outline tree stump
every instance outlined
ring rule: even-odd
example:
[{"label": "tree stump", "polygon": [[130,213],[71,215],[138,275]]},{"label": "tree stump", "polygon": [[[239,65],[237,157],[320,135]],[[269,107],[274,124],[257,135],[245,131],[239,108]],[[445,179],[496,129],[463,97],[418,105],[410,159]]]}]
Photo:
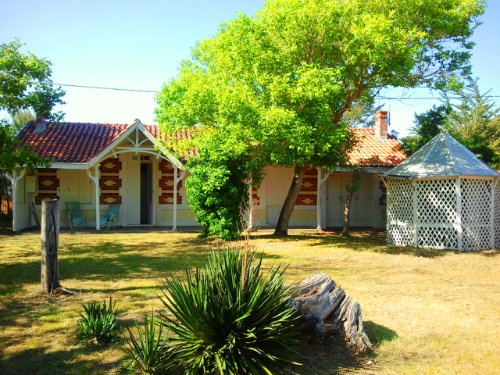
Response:
[{"label": "tree stump", "polygon": [[361,306],[340,287],[327,275],[323,273],[317,273],[298,284],[294,292],[293,305],[303,316],[307,327],[314,330],[318,333],[323,336],[330,333],[339,333],[349,345],[357,352],[363,353],[371,349],[371,343],[368,337],[364,331],[361,312]]},{"label": "tree stump", "polygon": [[55,290],[60,287],[58,260],[59,236],[59,220],[60,216],[59,205],[59,201],[55,199],[51,200],[46,200],[42,201],[41,228],[41,278],[42,292],[52,295]]}]

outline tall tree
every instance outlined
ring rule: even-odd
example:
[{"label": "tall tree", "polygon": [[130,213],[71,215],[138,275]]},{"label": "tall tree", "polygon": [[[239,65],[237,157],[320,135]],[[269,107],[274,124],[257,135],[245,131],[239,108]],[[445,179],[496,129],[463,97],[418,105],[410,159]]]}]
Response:
[{"label": "tall tree", "polygon": [[481,93],[478,86],[477,81],[475,81],[462,90],[456,93],[460,96],[460,102],[451,105],[453,110],[451,112],[445,128],[450,133],[484,161],[497,168],[500,168],[500,107],[488,96],[491,90],[485,93]]},{"label": "tall tree", "polygon": [[451,111],[450,105],[441,105],[437,107],[435,105],[429,110],[420,114],[415,114],[414,126],[410,128],[411,135],[403,138],[401,140],[403,148],[407,154],[411,155],[428,142],[442,130],[446,122]]},{"label": "tall tree", "polygon": [[37,116],[41,116],[47,120],[54,121],[60,120],[63,116],[62,112],[53,113],[52,110],[58,104],[64,104],[62,97],[66,93],[59,87],[54,87],[51,78],[52,71],[50,62],[45,59],[41,59],[30,53],[21,53],[22,44],[16,40],[9,43],[0,45],[0,108],[8,111],[11,116],[24,109],[33,109]]},{"label": "tall tree", "polygon": [[356,102],[367,101],[382,87],[413,87],[419,85],[444,89],[457,84],[457,77],[470,75],[469,52],[473,45],[468,39],[484,6],[483,0],[360,0],[342,1],[320,0],[269,0],[254,17],[242,15],[222,25],[216,36],[199,42],[193,51],[192,59],[183,63],[179,76],[165,85],[157,98],[157,118],[167,132],[202,124],[216,130],[229,131],[253,147],[251,158],[259,157],[258,166],[279,165],[293,168],[294,174],[274,233],[285,235],[306,168],[318,166],[333,167],[347,163],[346,156],[354,141],[344,117]]},{"label": "tall tree", "polygon": [[41,59],[30,53],[24,53],[20,51],[22,44],[16,40],[9,43],[0,45],[0,109],[6,111],[13,117],[9,120],[0,120],[0,174],[6,174],[24,168],[32,169],[38,166],[47,166],[47,160],[39,158],[25,147],[17,147],[15,135],[24,120],[29,120],[28,111],[33,110],[40,120],[57,120],[62,118],[62,112],[53,113],[52,111],[55,105],[64,103],[61,99],[65,92],[59,88],[54,88],[51,79],[51,63],[47,60]]}]

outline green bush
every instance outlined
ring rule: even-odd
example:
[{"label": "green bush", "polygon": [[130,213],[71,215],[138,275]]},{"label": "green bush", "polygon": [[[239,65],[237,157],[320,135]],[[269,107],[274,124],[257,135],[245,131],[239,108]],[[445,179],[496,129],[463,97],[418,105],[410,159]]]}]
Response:
[{"label": "green bush", "polygon": [[172,366],[172,361],[169,352],[166,340],[163,333],[163,327],[155,325],[154,317],[152,314],[151,318],[144,316],[144,334],[142,334],[140,327],[136,323],[136,328],[138,335],[138,339],[136,339],[132,331],[127,327],[129,335],[127,339],[128,347],[124,348],[126,356],[129,361],[129,366],[138,370],[143,374],[148,374],[152,375],[164,373]]},{"label": "green bush", "polygon": [[236,249],[225,249],[211,253],[206,269],[197,269],[194,273],[187,271],[187,283],[176,277],[169,277],[164,284],[162,302],[166,309],[162,314],[161,324],[173,333],[171,350],[173,356],[187,374],[256,374],[271,373],[270,366],[292,363],[296,355],[294,347],[298,340],[294,325],[297,319],[297,313],[289,304],[289,290],[283,286],[283,269],[273,268],[263,274],[261,270],[262,258],[255,260],[255,253],[246,254]]},{"label": "green bush", "polygon": [[80,319],[78,321],[78,336],[80,341],[88,345],[92,344],[99,345],[104,345],[110,342],[115,335],[115,332],[118,328],[116,302],[112,302],[111,296],[107,305],[105,300],[102,304],[98,303],[90,303],[82,305],[84,312],[79,314]]}]

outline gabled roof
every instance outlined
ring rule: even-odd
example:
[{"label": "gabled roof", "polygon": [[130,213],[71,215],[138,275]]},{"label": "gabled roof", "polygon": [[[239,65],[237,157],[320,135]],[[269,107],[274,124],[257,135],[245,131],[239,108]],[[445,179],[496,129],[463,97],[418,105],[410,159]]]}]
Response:
[{"label": "gabled roof", "polygon": [[[42,133],[34,133],[34,123],[28,123],[18,135],[21,146],[31,146],[32,150],[42,157],[46,157],[56,163],[88,163],[119,139],[132,125],[120,124],[86,123],[50,123]],[[390,136],[385,140],[381,140],[375,137],[374,128],[351,128],[359,142],[350,155],[350,162],[356,165],[360,165],[376,167],[392,167],[397,165],[407,157],[396,139]],[[156,125],[142,125],[156,140],[161,138],[160,128]],[[188,130],[167,136],[186,139],[192,135]],[[186,156],[195,155],[195,151]]]},{"label": "gabled roof", "polygon": [[396,167],[387,172],[384,177],[414,178],[447,177],[458,176],[484,176],[499,177],[500,174],[491,168],[485,163],[475,156],[473,153],[447,133],[443,132],[435,136],[435,137],[407,159]]}]

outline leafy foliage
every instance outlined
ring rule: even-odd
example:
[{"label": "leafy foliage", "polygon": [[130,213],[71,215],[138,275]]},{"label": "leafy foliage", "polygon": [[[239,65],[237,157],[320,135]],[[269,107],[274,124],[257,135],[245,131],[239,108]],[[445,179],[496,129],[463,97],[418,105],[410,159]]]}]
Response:
[{"label": "leafy foliage", "polygon": [[40,158],[26,147],[15,147],[17,143],[15,136],[15,130],[10,126],[0,123],[0,173],[9,173],[15,170],[19,170],[23,168],[26,168],[31,170],[37,167],[48,167],[50,162],[46,159]]},{"label": "leafy foliage", "polygon": [[[247,207],[249,194],[247,181],[252,180],[256,182],[261,178],[257,167],[251,164],[256,160],[248,157],[252,147],[236,139],[230,134],[216,136],[209,134],[210,129],[203,129],[203,134],[199,135],[204,140],[198,148],[200,156],[190,158],[187,165],[190,175],[186,182],[186,189],[190,208],[195,212],[196,220],[202,225],[202,236],[216,235],[225,240],[236,240],[242,231],[242,214]],[[218,144],[222,145],[229,140],[234,141],[232,149],[227,152],[220,151],[215,154],[211,152]]]},{"label": "leafy foliage", "polygon": [[500,108],[496,106],[492,99],[488,97],[489,91],[485,93],[480,93],[477,82],[473,82],[464,90],[458,92],[461,98],[460,103],[452,105],[453,110],[450,114],[449,119],[445,127],[448,132],[467,147],[484,161],[497,168],[500,168]]},{"label": "leafy foliage", "polygon": [[[474,45],[468,40],[484,5],[482,0],[361,0],[340,1],[319,0],[271,0],[253,17],[240,14],[233,20],[222,24],[216,36],[199,42],[193,51],[191,60],[183,63],[178,77],[166,84],[157,98],[157,119],[167,133],[203,124],[219,142],[210,142],[211,149],[199,159],[204,162],[206,155],[214,160],[221,154],[227,155],[244,143],[249,145],[249,155],[260,168],[271,165],[299,168],[344,166],[348,161],[347,156],[354,143],[347,124],[347,115],[355,103],[370,103],[379,89],[389,86],[410,88],[420,85],[441,89],[460,86],[458,78],[470,74],[469,51]],[[190,144],[194,147],[201,146],[206,137],[201,137]],[[239,183],[233,179],[223,179],[226,184]],[[300,186],[292,183],[290,189],[297,192]],[[293,200],[286,200],[284,204],[293,207]],[[233,134],[227,141],[220,135]],[[293,210],[283,209],[289,216]]]},{"label": "leafy foliage", "polygon": [[254,253],[244,255],[237,249],[226,249],[212,253],[205,269],[197,269],[193,272],[187,271],[187,283],[173,276],[165,281],[162,302],[166,310],[162,315],[162,324],[177,336],[172,338],[172,354],[179,362],[187,374],[271,374],[269,366],[291,362],[296,354],[293,348],[297,341],[295,337],[294,324],[297,318],[296,311],[288,304],[288,290],[283,287],[283,269],[270,269],[264,276],[261,272],[261,259],[256,260]]},{"label": "leafy foliage", "polygon": [[17,147],[15,136],[17,131],[29,121],[32,115],[30,109],[34,110],[37,116],[41,116],[48,120],[55,121],[62,119],[62,112],[52,113],[54,105],[65,103],[61,99],[65,92],[59,88],[54,88],[51,79],[51,63],[44,59],[40,59],[30,53],[25,54],[20,51],[22,45],[17,40],[6,44],[0,44],[0,109],[5,110],[12,116],[11,122],[0,120],[0,173],[7,173],[25,168],[30,169],[38,167],[45,167],[49,165],[48,160],[39,158],[25,147]]},{"label": "leafy foliage", "polygon": [[172,367],[173,362],[170,357],[167,342],[164,336],[163,327],[155,324],[154,315],[150,317],[144,316],[144,335],[138,325],[135,326],[138,336],[137,340],[132,331],[127,327],[129,335],[127,341],[128,347],[124,348],[127,359],[130,361],[129,366],[137,369],[143,374],[155,375],[164,373]]},{"label": "leafy foliage", "polygon": [[5,109],[12,115],[21,110],[32,108],[37,115],[41,115],[46,119],[52,121],[56,121],[61,119],[63,115],[61,112],[55,113],[51,113],[52,109],[58,104],[64,104],[61,98],[66,93],[60,88],[54,88],[51,78],[51,63],[45,59],[41,59],[30,53],[25,54],[20,51],[22,44],[16,40],[9,43],[0,45],[0,108]]},{"label": "leafy foliage", "polygon": [[111,296],[107,305],[105,300],[102,304],[98,303],[90,303],[82,305],[84,312],[79,314],[80,319],[78,321],[78,336],[80,341],[88,345],[93,344],[100,345],[104,345],[110,342],[114,336],[115,332],[118,328],[116,302],[112,302]]},{"label": "leafy foliage", "polygon": [[448,105],[441,105],[437,107],[434,105],[431,109],[426,112],[419,114],[415,114],[414,127],[409,129],[412,135],[401,139],[404,151],[411,155],[428,142],[441,131],[445,124],[451,111],[451,107]]}]

